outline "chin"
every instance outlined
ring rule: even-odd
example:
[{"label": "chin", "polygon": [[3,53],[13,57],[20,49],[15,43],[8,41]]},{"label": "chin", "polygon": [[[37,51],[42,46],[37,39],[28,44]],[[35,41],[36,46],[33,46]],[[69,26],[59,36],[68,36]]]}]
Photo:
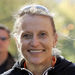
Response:
[{"label": "chin", "polygon": [[36,59],[30,59],[30,61],[29,62],[33,64],[37,64],[38,65],[42,63],[42,60],[38,58],[34,58]]}]

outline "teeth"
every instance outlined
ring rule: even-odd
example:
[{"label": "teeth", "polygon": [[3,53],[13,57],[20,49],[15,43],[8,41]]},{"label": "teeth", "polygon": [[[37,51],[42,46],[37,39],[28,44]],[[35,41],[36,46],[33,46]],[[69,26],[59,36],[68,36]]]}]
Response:
[{"label": "teeth", "polygon": [[33,53],[37,52],[39,52],[37,53],[41,52],[45,50],[28,50],[28,52],[35,52]]},{"label": "teeth", "polygon": [[42,50],[37,51],[36,49],[36,51],[34,50],[35,51],[31,50],[30,52],[42,52]]}]

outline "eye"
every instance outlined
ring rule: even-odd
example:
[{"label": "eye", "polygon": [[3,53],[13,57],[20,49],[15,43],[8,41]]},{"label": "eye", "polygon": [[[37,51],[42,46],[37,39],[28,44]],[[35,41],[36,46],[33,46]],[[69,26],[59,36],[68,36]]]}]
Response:
[{"label": "eye", "polygon": [[47,37],[47,33],[45,32],[41,32],[39,35],[39,37],[43,38]]},{"label": "eye", "polygon": [[25,33],[25,35],[24,33],[22,37],[25,39],[31,39],[32,38],[32,34],[28,33]]}]

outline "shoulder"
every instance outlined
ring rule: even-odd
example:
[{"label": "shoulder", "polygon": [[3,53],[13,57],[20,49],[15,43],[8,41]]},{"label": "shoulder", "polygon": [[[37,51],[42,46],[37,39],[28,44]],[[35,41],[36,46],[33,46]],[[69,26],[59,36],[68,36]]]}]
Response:
[{"label": "shoulder", "polygon": [[59,74],[59,72],[64,74],[62,75],[74,75],[75,73],[75,63],[73,63],[69,61],[64,58],[60,58],[60,56],[57,60],[57,62],[55,66],[55,71],[57,71]]},{"label": "shoulder", "polygon": [[20,70],[22,69],[18,68],[17,69],[18,63],[17,61],[12,68],[7,71],[6,71],[2,74],[0,75],[20,75],[17,73],[21,71]]},{"label": "shoulder", "polygon": [[66,67],[65,72],[67,75],[75,75],[75,64],[73,63],[72,63]]},{"label": "shoulder", "polygon": [[13,68],[7,71],[0,75],[21,75],[21,69],[17,68]]},{"label": "shoulder", "polygon": [[13,74],[13,69],[11,69],[1,74],[2,75],[13,75],[14,73]]},{"label": "shoulder", "polygon": [[26,74],[27,75],[28,74],[28,70],[27,72],[24,68],[22,68],[21,64],[17,61],[11,69],[7,71],[2,74],[0,74],[1,75],[22,75]]},{"label": "shoulder", "polygon": [[64,58],[59,57],[58,60],[58,62],[62,67],[72,69],[72,68],[75,69],[75,63],[73,63],[69,61]]}]

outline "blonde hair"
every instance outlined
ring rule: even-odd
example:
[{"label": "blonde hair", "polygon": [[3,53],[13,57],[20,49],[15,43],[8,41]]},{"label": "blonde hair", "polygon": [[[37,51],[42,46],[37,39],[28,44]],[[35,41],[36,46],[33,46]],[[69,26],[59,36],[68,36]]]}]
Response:
[{"label": "blonde hair", "polygon": [[54,22],[52,14],[51,14],[47,8],[41,5],[37,5],[31,4],[33,5],[28,5],[24,6],[16,13],[14,17],[16,20],[14,26],[13,34],[18,32],[20,27],[20,22],[17,20],[27,14],[30,15],[39,15],[48,16],[50,18],[51,24],[53,28],[53,32],[56,33],[55,25]]}]

